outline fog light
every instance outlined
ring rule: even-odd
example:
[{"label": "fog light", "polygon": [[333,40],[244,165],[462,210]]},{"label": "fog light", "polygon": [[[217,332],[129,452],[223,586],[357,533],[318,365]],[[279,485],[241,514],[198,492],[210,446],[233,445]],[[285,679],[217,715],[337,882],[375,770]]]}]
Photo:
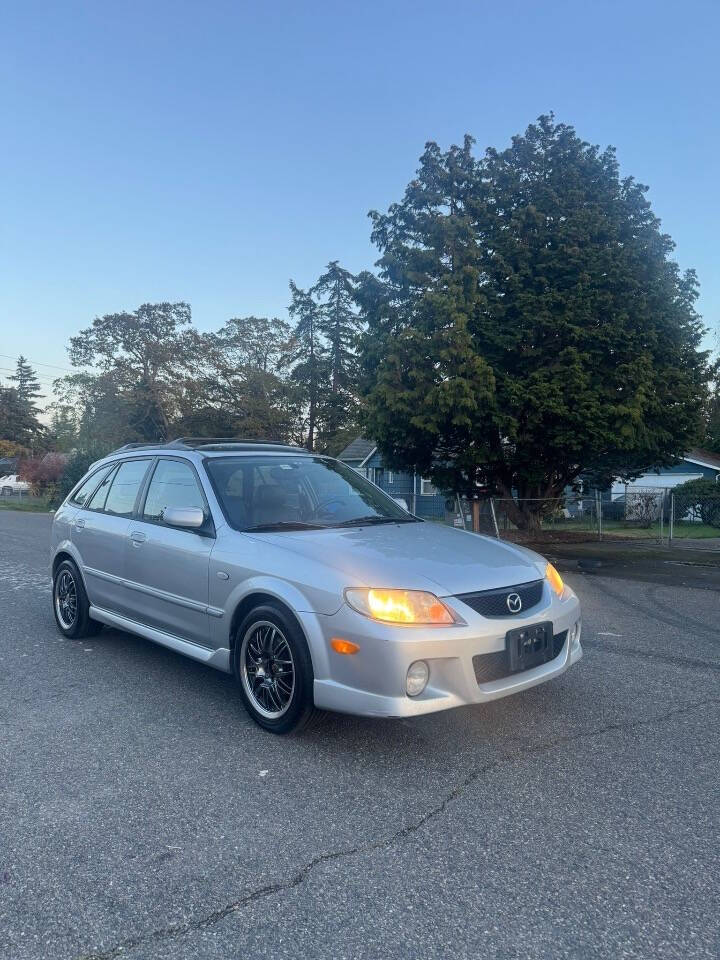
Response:
[{"label": "fog light", "polygon": [[406,691],[408,696],[418,696],[425,688],[429,678],[429,669],[426,661],[417,661],[411,664],[407,672],[406,683]]}]

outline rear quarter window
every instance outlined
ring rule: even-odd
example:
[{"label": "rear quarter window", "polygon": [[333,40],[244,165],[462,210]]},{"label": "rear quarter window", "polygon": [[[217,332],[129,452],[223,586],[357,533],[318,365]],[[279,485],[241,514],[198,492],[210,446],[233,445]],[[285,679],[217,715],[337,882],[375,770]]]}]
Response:
[{"label": "rear quarter window", "polygon": [[109,473],[113,465],[109,465],[94,472],[80,485],[70,498],[71,503],[78,506],[84,506],[96,488]]}]

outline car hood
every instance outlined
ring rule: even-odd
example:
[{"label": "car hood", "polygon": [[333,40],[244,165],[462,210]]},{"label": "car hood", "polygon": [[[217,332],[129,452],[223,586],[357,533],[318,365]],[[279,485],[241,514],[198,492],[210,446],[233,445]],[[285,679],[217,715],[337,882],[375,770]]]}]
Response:
[{"label": "car hood", "polygon": [[451,595],[524,583],[541,577],[541,557],[521,547],[438,524],[426,522],[374,525],[353,528],[310,531],[290,531],[246,534],[348,575],[355,582],[360,581],[368,587],[389,587],[429,590],[439,595]]}]

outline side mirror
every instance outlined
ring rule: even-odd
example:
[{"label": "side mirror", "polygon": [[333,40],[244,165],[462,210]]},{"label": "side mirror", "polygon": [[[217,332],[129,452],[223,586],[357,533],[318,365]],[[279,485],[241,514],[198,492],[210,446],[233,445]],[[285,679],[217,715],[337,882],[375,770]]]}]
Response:
[{"label": "side mirror", "polygon": [[197,529],[203,526],[205,519],[204,511],[200,508],[196,507],[167,507],[163,513],[163,519],[166,524],[176,527],[190,529]]},{"label": "side mirror", "polygon": [[408,506],[405,498],[393,497],[394,502],[397,504],[407,512],[409,512]]}]

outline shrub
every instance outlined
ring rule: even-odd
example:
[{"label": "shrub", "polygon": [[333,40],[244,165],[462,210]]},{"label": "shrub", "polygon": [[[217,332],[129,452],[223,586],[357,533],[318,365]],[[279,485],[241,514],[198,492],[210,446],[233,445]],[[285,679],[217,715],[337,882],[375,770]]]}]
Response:
[{"label": "shrub", "polygon": [[720,528],[720,483],[708,478],[699,478],[677,486],[674,490],[675,508],[675,518],[695,520],[707,525]]}]

